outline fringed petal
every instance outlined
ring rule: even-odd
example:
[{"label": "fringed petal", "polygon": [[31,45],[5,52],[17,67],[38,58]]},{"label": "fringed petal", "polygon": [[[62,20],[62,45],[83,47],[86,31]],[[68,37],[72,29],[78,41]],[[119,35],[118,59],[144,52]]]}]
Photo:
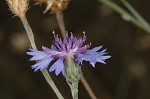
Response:
[{"label": "fringed petal", "polygon": [[60,58],[62,59],[59,59],[51,66],[49,70],[50,72],[55,71],[56,76],[57,75],[61,73],[62,71],[63,75],[65,70],[64,67],[64,61],[63,63],[64,59],[65,58]]},{"label": "fringed petal", "polygon": [[41,70],[40,71],[44,69],[47,69],[48,67],[48,66],[53,59],[52,57],[48,57],[47,59],[44,59],[33,65],[32,64],[32,69],[34,69],[35,73],[37,70]]}]

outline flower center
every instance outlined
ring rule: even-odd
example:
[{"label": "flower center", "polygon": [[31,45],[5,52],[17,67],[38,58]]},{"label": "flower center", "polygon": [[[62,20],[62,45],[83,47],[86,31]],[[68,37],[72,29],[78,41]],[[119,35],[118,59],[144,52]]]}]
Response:
[{"label": "flower center", "polygon": [[71,48],[67,53],[66,51],[66,56],[69,57],[73,58],[74,56],[74,52]]}]

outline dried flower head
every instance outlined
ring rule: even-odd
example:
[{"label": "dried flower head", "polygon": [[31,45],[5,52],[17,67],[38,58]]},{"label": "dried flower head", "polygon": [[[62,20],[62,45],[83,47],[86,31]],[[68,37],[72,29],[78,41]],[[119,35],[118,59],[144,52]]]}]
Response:
[{"label": "dried flower head", "polygon": [[10,9],[15,15],[20,16],[24,15],[26,12],[28,8],[28,0],[6,0]]},{"label": "dried flower head", "polygon": [[35,1],[35,5],[40,5],[45,4],[49,1],[47,0],[33,0]]},{"label": "dried flower head", "polygon": [[70,0],[34,0],[37,2],[34,4],[38,5],[43,4],[41,3],[46,4],[46,8],[44,12],[45,13],[50,10],[52,12],[50,13],[55,13],[63,11],[67,8],[69,1]]},{"label": "dried flower head", "polygon": [[102,46],[96,47],[90,50],[89,49],[91,45],[91,43],[84,46],[83,45],[84,41],[85,43],[86,38],[85,33],[83,37],[78,39],[76,37],[75,38],[71,32],[71,37],[69,37],[67,32],[66,36],[63,41],[58,37],[59,36],[54,34],[54,38],[55,38],[54,44],[52,44],[51,48],[44,47],[44,46],[42,47],[43,51],[41,51],[30,49],[30,52],[27,52],[27,54],[33,56],[30,60],[31,61],[39,61],[39,62],[33,65],[32,68],[33,69],[36,71],[39,70],[47,69],[49,64],[53,61],[56,60],[57,60],[50,68],[49,70],[50,72],[55,71],[56,75],[60,74],[62,72],[64,75],[65,71],[65,59],[69,57],[69,58],[73,60],[73,62],[79,65],[82,64],[82,61],[87,61],[94,67],[96,66],[94,65],[98,62],[105,64],[105,60],[111,57],[110,55],[104,55],[107,54],[106,49],[102,50],[102,51],[98,52],[101,48],[102,49]]}]

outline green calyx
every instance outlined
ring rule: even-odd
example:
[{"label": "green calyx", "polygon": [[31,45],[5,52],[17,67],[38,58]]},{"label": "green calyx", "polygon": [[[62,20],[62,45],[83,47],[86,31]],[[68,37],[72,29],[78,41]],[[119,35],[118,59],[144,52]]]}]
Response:
[{"label": "green calyx", "polygon": [[65,76],[66,80],[71,83],[78,83],[81,78],[82,74],[81,69],[81,67],[74,62],[73,61],[71,58],[67,58],[65,62],[66,63],[66,67]]}]

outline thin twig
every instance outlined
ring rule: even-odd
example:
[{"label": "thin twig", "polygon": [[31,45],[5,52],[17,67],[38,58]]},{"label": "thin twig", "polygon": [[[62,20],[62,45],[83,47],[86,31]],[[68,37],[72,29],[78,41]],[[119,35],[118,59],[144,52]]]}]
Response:
[{"label": "thin twig", "polygon": [[48,72],[45,68],[42,72],[42,73],[44,76],[49,85],[51,86],[53,90],[56,94],[59,99],[65,99],[63,97],[57,88],[51,77],[50,77]]},{"label": "thin twig", "polygon": [[[63,37],[64,39],[66,32],[66,30],[64,22],[64,17],[62,12],[58,12],[57,11],[56,16],[58,23],[60,29]],[[84,76],[82,76],[81,81],[86,90],[91,98],[92,99],[97,99],[96,95],[94,93],[86,80]]]},{"label": "thin twig", "polygon": [[[33,49],[37,49],[36,46],[33,33],[31,28],[29,24],[25,15],[21,15],[23,16],[19,16],[27,33],[29,40]],[[63,97],[56,86],[49,74],[47,70],[45,69],[41,71],[46,80],[53,90],[59,99],[65,99]]]},{"label": "thin twig", "polygon": [[57,12],[56,15],[57,21],[60,29],[63,37],[65,37],[66,31],[65,25],[64,22],[64,17],[62,12]]},{"label": "thin twig", "polygon": [[19,16],[22,22],[28,36],[30,42],[33,49],[37,49],[36,45],[35,44],[34,36],[31,28],[28,23],[27,19],[25,15],[21,15],[23,16]]},{"label": "thin twig", "polygon": [[90,95],[91,99],[97,99],[97,98],[92,90],[89,85],[87,81],[83,75],[82,76],[81,81],[83,85],[88,93]]},{"label": "thin twig", "polygon": [[[97,0],[99,1],[106,5],[110,7],[117,12],[122,15],[122,16],[126,21],[130,21],[131,22],[138,27],[142,29],[148,33],[150,33],[150,29],[149,28],[148,29],[146,25],[146,28],[141,21],[140,22],[138,18],[137,20],[137,16],[136,18],[134,14],[134,16],[126,11],[126,10],[122,8],[116,4],[111,0]],[[127,6],[126,4],[125,6]],[[133,13],[132,11],[131,13]]]},{"label": "thin twig", "polygon": [[125,0],[121,0],[121,1],[126,7],[134,16],[141,24],[143,24],[144,27],[147,28],[147,29],[150,33],[150,25],[138,12]]}]

